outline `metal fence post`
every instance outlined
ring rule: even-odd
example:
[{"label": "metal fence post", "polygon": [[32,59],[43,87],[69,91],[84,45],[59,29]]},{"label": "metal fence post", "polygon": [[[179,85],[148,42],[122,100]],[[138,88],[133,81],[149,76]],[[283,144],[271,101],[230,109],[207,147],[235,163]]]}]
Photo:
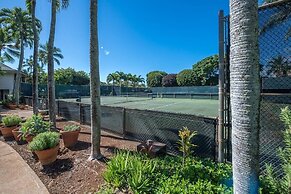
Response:
[{"label": "metal fence post", "polygon": [[79,114],[80,112],[79,116],[80,124],[83,124],[83,114],[82,105],[83,104],[79,103]]},{"label": "metal fence post", "polygon": [[127,109],[123,108],[123,114],[122,112],[123,118],[122,127],[123,133],[122,131],[123,138],[125,138],[126,132],[126,110]]},{"label": "metal fence post", "polygon": [[224,162],[224,14],[222,10],[220,10],[219,13],[219,111],[218,130],[218,162]]}]

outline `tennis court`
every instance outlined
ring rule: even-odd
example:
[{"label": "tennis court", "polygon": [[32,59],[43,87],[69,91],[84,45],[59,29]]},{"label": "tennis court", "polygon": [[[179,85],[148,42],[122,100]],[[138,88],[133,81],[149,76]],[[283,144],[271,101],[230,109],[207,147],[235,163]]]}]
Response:
[{"label": "tennis court", "polygon": [[[138,97],[131,97],[109,96],[101,96],[101,105],[116,107],[122,107],[132,109],[148,110],[157,111],[176,113],[181,113],[214,118],[218,117],[218,100],[210,99],[186,99],[164,98]],[[90,104],[90,98],[86,97],[81,98],[81,103],[86,104]],[[77,102],[76,99],[61,99],[68,102]]]}]

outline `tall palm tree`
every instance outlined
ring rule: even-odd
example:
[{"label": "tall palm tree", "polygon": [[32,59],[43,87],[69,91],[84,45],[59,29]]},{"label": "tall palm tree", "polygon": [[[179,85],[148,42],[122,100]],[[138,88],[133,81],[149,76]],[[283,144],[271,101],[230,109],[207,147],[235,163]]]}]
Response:
[{"label": "tall palm tree", "polygon": [[[16,76],[14,91],[14,96],[16,101],[16,105],[20,104],[19,103],[20,84],[21,78],[21,73],[24,57],[24,50],[27,46],[31,47],[33,42],[33,31],[31,27],[32,19],[28,12],[24,11],[20,8],[17,7],[12,9],[7,9],[5,8],[0,11],[0,21],[4,23],[5,27],[10,30],[11,34],[16,40],[16,45],[20,48],[20,52],[18,70]],[[41,24],[39,20],[37,20],[36,23],[39,31],[41,28]]]},{"label": "tall palm tree", "polygon": [[99,63],[99,59],[98,36],[98,23],[97,25],[98,1],[96,0],[91,0],[90,3],[90,84],[91,106],[91,152],[89,160],[97,159],[101,159],[103,157],[100,150],[101,132],[101,116],[100,93],[100,86]]},{"label": "tall palm tree", "polygon": [[36,21],[35,11],[36,7],[36,0],[26,0],[26,5],[28,10],[31,15],[32,19],[32,23],[31,23],[33,31],[33,41],[34,43],[33,48],[34,46],[33,55],[33,66],[32,85],[32,96],[33,112],[34,114],[38,114],[38,55],[39,39],[39,35],[37,30]]},{"label": "tall palm tree", "polygon": [[12,63],[15,61],[14,57],[19,57],[19,51],[16,46],[15,41],[9,34],[8,29],[4,29],[6,28],[0,26],[0,57],[3,61],[4,62],[8,62]]},{"label": "tall palm tree", "polygon": [[54,43],[55,36],[56,16],[56,11],[62,8],[67,8],[69,4],[69,0],[51,0],[51,16],[50,31],[48,43],[48,94],[49,114],[49,118],[52,123],[52,127],[56,128],[56,116],[55,95],[55,89],[54,70],[54,61],[53,57]]},{"label": "tall palm tree", "polygon": [[[40,44],[39,49],[39,61],[40,61],[42,66],[48,65],[48,43],[44,44]],[[64,55],[63,57],[62,52],[60,48],[54,47],[53,52],[53,59],[54,63],[57,63],[55,64],[60,65],[60,60],[64,58]]]},{"label": "tall palm tree", "polygon": [[277,77],[285,77],[289,75],[287,74],[291,72],[291,65],[286,58],[282,57],[284,56],[279,55],[279,56],[272,58],[272,60],[270,60],[267,67],[268,67],[267,75],[273,74]]},{"label": "tall palm tree", "polygon": [[231,43],[230,54],[230,90],[231,98],[232,120],[232,153],[234,194],[249,194],[258,193],[259,183],[259,127],[260,93],[259,62],[258,35],[258,4],[257,0],[247,0],[243,1],[239,0],[230,0],[230,39]]}]

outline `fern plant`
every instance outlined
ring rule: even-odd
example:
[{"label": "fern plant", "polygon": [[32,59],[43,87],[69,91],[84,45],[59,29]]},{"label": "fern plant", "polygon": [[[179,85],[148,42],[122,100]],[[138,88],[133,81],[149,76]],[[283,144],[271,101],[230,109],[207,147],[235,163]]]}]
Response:
[{"label": "fern plant", "polygon": [[179,132],[179,138],[180,138],[177,143],[178,143],[179,147],[179,149],[183,154],[183,167],[185,163],[185,158],[189,156],[191,153],[193,148],[197,146],[196,145],[192,143],[192,138],[198,133],[195,131],[191,132],[187,127],[183,127]]}]

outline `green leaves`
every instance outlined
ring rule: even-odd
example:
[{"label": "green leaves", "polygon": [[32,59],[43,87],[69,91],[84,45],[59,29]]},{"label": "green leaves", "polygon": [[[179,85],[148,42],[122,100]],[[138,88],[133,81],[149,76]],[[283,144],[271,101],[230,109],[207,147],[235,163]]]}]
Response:
[{"label": "green leaves", "polygon": [[32,117],[27,119],[25,123],[23,123],[21,127],[21,131],[22,131],[24,135],[23,136],[25,139],[25,136],[29,134],[32,135],[37,135],[41,133],[46,132],[50,130],[50,123],[48,122],[43,121],[43,119],[41,115],[33,115]]},{"label": "green leaves", "polygon": [[22,120],[19,116],[15,115],[7,115],[9,116],[4,116],[6,117],[2,118],[2,121],[6,127],[16,126],[19,125],[19,124]]},{"label": "green leaves", "polygon": [[59,144],[60,137],[59,133],[53,132],[46,132],[39,134],[35,137],[31,143],[29,143],[29,149],[32,151],[39,151],[48,149],[53,148]]},{"label": "green leaves", "polygon": [[282,109],[281,110],[280,119],[283,121],[286,126],[286,130],[284,131],[283,136],[284,142],[285,144],[283,148],[279,148],[278,153],[279,156],[281,161],[281,165],[283,172],[283,176],[280,178],[275,178],[274,171],[271,165],[266,165],[266,169],[264,173],[260,178],[261,182],[261,189],[262,193],[286,193],[290,192],[291,188],[291,112],[289,108],[290,107],[286,107]]},{"label": "green leaves", "polygon": [[80,130],[80,127],[77,125],[68,125],[64,126],[64,129],[62,130],[67,131],[76,131]]},{"label": "green leaves", "polygon": [[115,187],[111,190],[116,191],[117,187],[121,191],[134,193],[138,194],[142,193],[171,194],[178,194],[183,193],[187,194],[200,193],[231,193],[231,189],[222,184],[222,181],[230,176],[231,170],[231,166],[226,164],[217,164],[210,160],[202,160],[195,158],[188,157],[185,161],[185,166],[182,165],[182,158],[180,157],[164,156],[166,157],[151,159],[141,154],[126,152],[118,152],[116,156],[108,163],[107,169],[103,175],[108,188]]}]

